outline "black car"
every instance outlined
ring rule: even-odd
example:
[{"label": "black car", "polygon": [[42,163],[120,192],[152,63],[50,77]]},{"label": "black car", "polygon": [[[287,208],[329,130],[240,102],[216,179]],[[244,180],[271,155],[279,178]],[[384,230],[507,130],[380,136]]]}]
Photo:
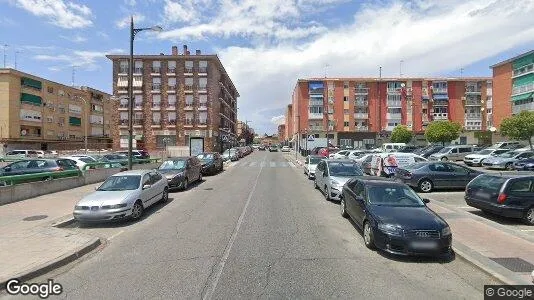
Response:
[{"label": "black car", "polygon": [[340,207],[342,216],[351,218],[358,227],[362,228],[365,245],[370,249],[377,248],[393,254],[408,255],[437,255],[450,253],[452,240],[451,230],[446,221],[426,206],[429,200],[420,198],[409,186],[380,177],[362,177],[349,180],[343,187]]},{"label": "black car", "polygon": [[517,176],[519,175],[502,176],[495,174],[484,174],[475,178],[467,185],[464,199],[468,205],[479,209],[485,212],[495,214],[506,217],[521,219],[528,225],[534,225],[534,176]]},{"label": "black car", "polygon": [[513,166],[515,170],[522,171],[534,171],[534,158],[529,158],[527,159],[520,160],[516,162],[515,162]]},{"label": "black car", "polygon": [[419,152],[417,154],[425,158],[429,158],[430,156],[431,155],[438,152],[445,147],[441,146],[430,146],[423,150],[422,150]]},{"label": "black car", "polygon": [[404,153],[412,153],[417,150],[421,148],[420,146],[410,145],[408,145],[401,148],[402,149],[397,150],[397,152]]},{"label": "black car", "polygon": [[202,165],[200,161],[197,157],[192,156],[190,157],[182,157],[168,158],[159,166],[158,171],[161,174],[167,179],[168,183],[169,189],[177,188],[183,190],[187,190],[189,185],[190,184],[197,181],[202,181]]},{"label": "black car", "polygon": [[[150,157],[149,153],[147,151],[143,150],[132,150],[132,154],[133,158],[138,159],[149,159]],[[118,151],[117,154],[128,156],[128,151]]]},{"label": "black car", "polygon": [[202,174],[205,175],[213,175],[223,171],[223,160],[222,156],[218,153],[214,152],[206,152],[198,155],[197,154],[197,158],[201,161],[202,165]]},{"label": "black car", "polygon": [[482,173],[482,172],[450,162],[420,162],[412,164],[396,170],[395,177],[397,181],[402,182],[410,186],[418,189],[422,192],[430,192],[435,189],[464,189],[471,180]]},{"label": "black car", "polygon": [[260,145],[259,147],[258,145],[258,150],[261,151],[265,151],[266,150],[266,146],[264,145]]}]

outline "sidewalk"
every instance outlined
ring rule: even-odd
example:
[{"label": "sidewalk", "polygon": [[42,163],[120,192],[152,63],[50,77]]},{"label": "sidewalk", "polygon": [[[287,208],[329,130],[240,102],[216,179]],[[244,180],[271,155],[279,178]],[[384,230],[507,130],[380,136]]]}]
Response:
[{"label": "sidewalk", "polygon": [[5,288],[5,282],[11,278],[19,278],[25,280],[38,276],[73,260],[99,246],[101,242],[99,238],[59,228],[53,226],[71,218],[74,205],[82,196],[93,190],[97,183],[69,190],[50,194],[1,206],[0,207],[0,264],[0,289]]}]

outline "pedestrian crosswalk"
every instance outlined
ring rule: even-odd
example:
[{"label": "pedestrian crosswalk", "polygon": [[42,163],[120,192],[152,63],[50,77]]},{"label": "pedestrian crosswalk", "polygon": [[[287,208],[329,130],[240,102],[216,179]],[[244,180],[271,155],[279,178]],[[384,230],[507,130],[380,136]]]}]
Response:
[{"label": "pedestrian crosswalk", "polygon": [[295,165],[291,162],[281,161],[265,161],[261,160],[263,161],[238,161],[230,163],[230,166],[234,167],[245,168],[284,168],[293,167],[294,169]]}]

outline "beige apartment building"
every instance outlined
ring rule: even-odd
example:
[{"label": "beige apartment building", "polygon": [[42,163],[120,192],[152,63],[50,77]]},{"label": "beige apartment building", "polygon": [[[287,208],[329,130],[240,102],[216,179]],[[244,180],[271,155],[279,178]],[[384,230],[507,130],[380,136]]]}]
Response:
[{"label": "beige apartment building", "polygon": [[[170,55],[135,55],[133,63],[133,138],[134,148],[150,150],[159,149],[169,146],[188,146],[197,151],[221,151],[237,144],[237,98],[240,96],[217,55],[203,55],[198,49],[192,56],[185,45],[181,54],[174,45]],[[128,85],[129,55],[106,55],[113,63],[113,94],[119,98],[117,110],[114,119],[112,134],[115,148],[128,148],[128,110]]]},{"label": "beige apartment building", "polygon": [[73,87],[54,82],[46,79],[16,70],[3,68],[0,72],[0,142],[2,146],[2,151],[17,149],[54,150],[71,150],[84,148],[84,140],[87,135],[89,149],[100,149],[112,147],[110,137],[112,112],[109,94],[89,87]]}]

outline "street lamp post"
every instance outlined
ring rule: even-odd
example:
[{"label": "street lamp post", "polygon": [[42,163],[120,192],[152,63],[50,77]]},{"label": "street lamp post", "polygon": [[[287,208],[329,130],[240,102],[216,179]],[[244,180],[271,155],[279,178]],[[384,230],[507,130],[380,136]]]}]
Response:
[{"label": "street lamp post", "polygon": [[132,163],[133,138],[133,108],[134,104],[133,97],[133,66],[134,62],[133,59],[134,41],[135,35],[139,32],[146,30],[150,30],[159,32],[163,30],[161,26],[156,26],[145,28],[134,28],[133,16],[131,16],[130,37],[130,54],[129,65],[128,88],[129,107],[128,114],[128,129],[129,133],[128,140],[128,169],[132,170],[133,161]]}]

